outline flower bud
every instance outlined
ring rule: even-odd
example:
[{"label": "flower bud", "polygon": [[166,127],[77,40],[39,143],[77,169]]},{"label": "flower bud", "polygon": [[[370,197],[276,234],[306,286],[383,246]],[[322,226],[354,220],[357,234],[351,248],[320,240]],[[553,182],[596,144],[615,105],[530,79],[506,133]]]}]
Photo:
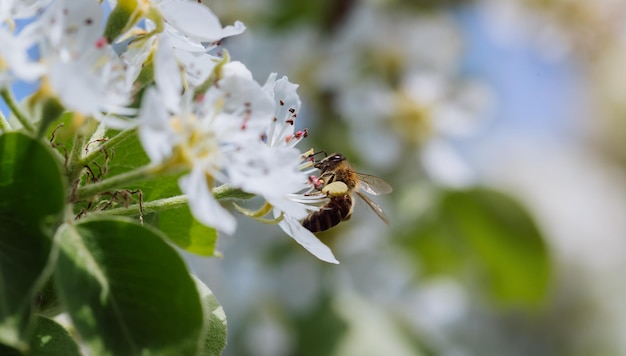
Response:
[{"label": "flower bud", "polygon": [[105,27],[104,36],[109,43],[113,43],[117,38],[129,30],[139,21],[145,16],[149,14],[154,15],[151,10],[149,2],[142,0],[119,0],[117,4],[110,14]]}]

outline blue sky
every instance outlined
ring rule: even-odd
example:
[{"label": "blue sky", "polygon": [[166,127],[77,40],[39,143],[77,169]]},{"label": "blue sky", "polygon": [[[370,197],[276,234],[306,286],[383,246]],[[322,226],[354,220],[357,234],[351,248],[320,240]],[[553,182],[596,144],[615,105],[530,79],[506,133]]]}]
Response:
[{"label": "blue sky", "polygon": [[459,18],[464,27],[464,33],[466,40],[466,55],[464,69],[468,75],[483,80],[492,88],[495,95],[496,107],[492,114],[490,130],[500,131],[521,132],[558,138],[570,135],[572,129],[570,117],[574,117],[576,105],[570,105],[572,98],[581,96],[582,79],[575,64],[566,57],[558,60],[548,59],[538,51],[536,46],[528,40],[517,40],[506,43],[494,37],[487,27],[485,15],[473,9],[461,13]]}]

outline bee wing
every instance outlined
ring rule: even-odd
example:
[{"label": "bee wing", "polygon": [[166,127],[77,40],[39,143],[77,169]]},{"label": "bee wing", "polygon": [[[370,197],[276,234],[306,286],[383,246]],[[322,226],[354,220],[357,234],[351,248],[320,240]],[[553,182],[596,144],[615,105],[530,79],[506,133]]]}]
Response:
[{"label": "bee wing", "polygon": [[360,173],[356,173],[359,179],[359,184],[362,189],[369,194],[374,195],[387,194],[392,192],[393,190],[389,183],[378,177],[372,175]]},{"label": "bee wing", "polygon": [[381,207],[376,203],[362,193],[356,190],[356,194],[374,211],[386,224],[390,226],[391,224],[389,219],[383,211]]}]

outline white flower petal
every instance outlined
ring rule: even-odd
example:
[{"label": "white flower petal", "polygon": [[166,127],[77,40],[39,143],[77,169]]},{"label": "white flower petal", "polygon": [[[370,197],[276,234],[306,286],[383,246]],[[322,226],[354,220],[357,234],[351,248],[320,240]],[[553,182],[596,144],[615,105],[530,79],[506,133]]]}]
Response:
[{"label": "white flower petal", "polygon": [[83,63],[56,61],[50,65],[49,81],[51,86],[55,91],[63,103],[68,109],[78,111],[82,113],[90,114],[99,110],[100,99],[106,95],[105,88],[100,84],[100,79],[88,70]]},{"label": "white flower petal", "polygon": [[202,43],[196,40],[192,39],[168,23],[165,23],[163,35],[167,37],[170,41],[172,47],[193,53],[204,53],[208,50]]},{"label": "white flower petal", "polygon": [[282,100],[284,104],[283,107],[295,109],[296,112],[300,110],[301,102],[298,94],[297,93],[297,89],[299,85],[290,82],[286,76],[284,76],[277,80],[274,91],[276,99]]},{"label": "white flower petal", "polygon": [[168,123],[168,115],[156,88],[150,88],[144,95],[139,117],[141,124],[139,127],[139,138],[146,153],[150,158],[153,163],[159,163],[163,161],[172,154],[172,149],[173,141],[171,129]]},{"label": "white flower petal", "polygon": [[[14,19],[20,19],[33,17],[40,13],[45,9],[52,0],[22,0],[16,1],[6,0],[2,0],[2,2],[6,2],[9,7],[13,5],[11,16]],[[4,18],[1,19],[4,20]]]},{"label": "white flower petal", "polygon": [[162,38],[157,49],[155,59],[155,63],[154,78],[161,94],[162,99],[166,108],[172,112],[177,113],[180,103],[180,97],[183,87],[178,64],[174,55],[173,50],[166,38]]},{"label": "white flower petal", "polygon": [[11,32],[0,26],[0,58],[19,79],[30,82],[34,81],[45,73],[45,67],[38,63],[29,60],[27,52],[29,44],[28,41],[21,40],[12,36]]},{"label": "white flower petal", "polygon": [[221,38],[224,38],[233,36],[238,35],[244,32],[246,29],[245,25],[240,21],[235,21],[234,25],[229,25],[223,28],[221,36]]},{"label": "white flower petal", "polygon": [[226,37],[241,33],[246,28],[241,24],[236,22],[235,27],[230,26],[223,29],[217,17],[211,10],[204,6],[197,3],[184,1],[182,2],[171,2],[161,6],[162,13],[167,22],[185,34],[195,39],[206,42],[214,42]]},{"label": "white flower petal", "polygon": [[220,231],[229,234],[235,233],[236,223],[235,218],[215,200],[208,187],[204,170],[200,167],[194,167],[189,175],[181,177],[179,181],[179,186],[183,192],[188,198],[188,204],[193,215],[198,221],[207,226],[213,227]]},{"label": "white flower petal", "polygon": [[200,85],[207,79],[214,69],[218,61],[217,57],[204,53],[193,53],[185,50],[175,49],[174,52],[177,59],[183,66],[185,70],[187,82],[193,87],[196,87]]},{"label": "white flower petal", "polygon": [[245,65],[245,64],[239,61],[232,61],[223,65],[222,69],[222,77],[226,78],[233,77],[240,77],[252,81],[253,79],[252,73],[250,71]]},{"label": "white flower petal", "polygon": [[301,225],[299,221],[288,216],[285,216],[283,220],[278,225],[290,236],[312,254],[319,259],[328,263],[339,264],[339,262],[335,257],[331,250],[324,244],[312,233]]},{"label": "white flower petal", "polygon": [[[228,76],[219,81],[219,88],[225,93],[224,111],[229,112],[241,112],[245,118],[247,128],[256,132],[262,132],[270,123],[274,113],[274,106],[272,100],[265,93],[256,81],[240,76]],[[243,113],[242,109],[248,111]]]},{"label": "white flower petal", "polygon": [[131,119],[123,119],[119,117],[107,114],[106,113],[99,121],[109,128],[116,130],[121,130],[130,129],[137,126],[137,120]]}]

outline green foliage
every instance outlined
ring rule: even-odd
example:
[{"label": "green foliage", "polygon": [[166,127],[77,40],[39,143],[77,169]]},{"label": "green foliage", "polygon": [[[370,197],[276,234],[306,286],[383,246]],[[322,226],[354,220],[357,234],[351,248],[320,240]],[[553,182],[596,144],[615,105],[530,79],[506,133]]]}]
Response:
[{"label": "green foliage", "polygon": [[227,343],[227,323],[225,314],[223,309],[210,289],[196,277],[193,277],[199,293],[202,305],[204,325],[203,334],[203,342],[201,346],[201,355],[213,356],[220,355]]},{"label": "green foliage", "polygon": [[42,104],[41,112],[41,118],[38,135],[43,136],[48,127],[51,123],[55,121],[63,114],[64,110],[63,106],[56,97],[49,97],[44,100]]},{"label": "green foliage", "polygon": [[[50,319],[43,317],[37,317],[35,320],[35,328],[29,341],[27,354],[31,356],[54,356],[58,355],[71,356],[80,355],[77,345],[67,331],[61,325]],[[0,354],[6,356],[21,356],[22,352],[4,345],[0,345]]]},{"label": "green foliage", "polygon": [[[126,218],[93,218],[75,222],[68,202],[75,188],[69,189],[63,167],[72,165],[65,152],[72,144],[71,131],[72,115],[64,115],[47,130],[50,135],[61,121],[64,126],[55,132],[56,153],[48,145],[18,132],[0,134],[0,301],[0,355],[79,355],[78,347],[66,329],[48,318],[67,311],[83,343],[94,354],[179,354],[218,355],[226,344],[226,328],[225,317],[216,299],[204,285],[195,283],[182,259],[160,231]],[[199,241],[186,243],[190,250],[212,255],[217,233],[198,229],[190,214],[158,217],[170,233],[179,237],[192,230],[205,237]],[[128,164],[110,164],[112,174],[119,174],[146,163],[148,159],[132,139],[120,142],[122,157]],[[164,196],[176,190],[176,177],[166,177],[158,189],[150,189],[154,182],[140,183],[150,196]],[[176,226],[168,219],[176,219],[182,226]],[[101,157],[101,167],[107,166]]]},{"label": "green foliage", "polygon": [[139,20],[138,15],[139,5],[137,0],[120,0],[117,4],[108,18],[104,32],[104,36],[110,44],[121,34],[126,31]]},{"label": "green foliage", "polygon": [[480,188],[469,190],[443,192],[440,201],[428,218],[421,222],[418,226],[403,243],[417,255],[424,273],[429,274],[447,274],[456,276],[464,280],[472,280],[493,299],[503,305],[511,306],[534,307],[542,304],[545,299],[551,279],[551,269],[548,250],[543,237],[532,219],[522,206],[510,197],[496,191]]},{"label": "green foliage", "polygon": [[55,277],[59,294],[84,342],[97,354],[138,354],[143,352],[193,354],[198,346],[198,340],[203,323],[200,301],[195,285],[180,256],[163,240],[158,232],[122,218],[86,221],[73,226],[65,225],[60,228],[58,234],[60,253],[55,271]]},{"label": "green foliage", "polygon": [[0,342],[21,349],[25,349],[33,324],[32,311],[38,286],[43,283],[42,278],[51,249],[51,240],[54,224],[59,220],[64,204],[65,188],[60,168],[49,150],[37,141],[18,133],[11,133],[0,136],[0,301]]},{"label": "green foliage", "polygon": [[38,293],[36,300],[36,314],[50,318],[54,317],[63,312],[63,306],[60,304],[56,287],[53,276],[50,276]]},{"label": "green foliage", "polygon": [[80,355],[77,345],[66,330],[61,325],[50,319],[43,317],[37,317],[37,326],[30,343],[29,355],[38,356],[46,356],[63,355],[67,356]]},{"label": "green foliage", "polygon": [[351,8],[354,3],[352,0],[345,0],[331,1],[327,0],[317,1],[296,1],[280,0],[275,2],[273,10],[268,19],[268,24],[278,30],[279,30],[303,23],[310,23],[318,27],[324,31],[330,31],[340,24],[343,18],[348,15]]}]

